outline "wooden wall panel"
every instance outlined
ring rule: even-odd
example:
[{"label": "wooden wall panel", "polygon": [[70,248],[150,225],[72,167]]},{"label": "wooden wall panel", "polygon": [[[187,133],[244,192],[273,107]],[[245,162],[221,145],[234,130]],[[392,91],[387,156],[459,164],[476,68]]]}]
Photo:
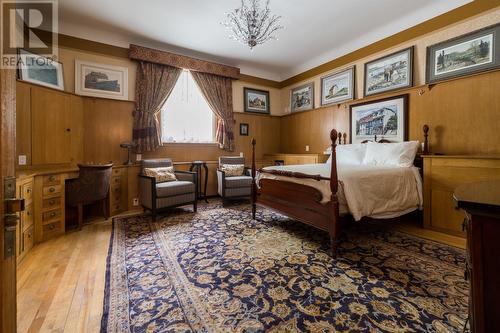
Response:
[{"label": "wooden wall panel", "polygon": [[[26,159],[27,165],[31,165],[31,142],[32,138],[31,115],[31,100],[30,85],[22,82],[17,82],[16,85],[16,156],[25,155]],[[19,167],[18,158],[16,158],[16,167]]]},{"label": "wooden wall panel", "polygon": [[[417,87],[400,92],[355,101],[350,103],[353,104],[399,94],[409,93],[409,139],[423,141],[422,126],[427,123],[430,127],[430,148],[432,152],[438,152],[448,154],[500,154],[500,131],[496,128],[500,118],[500,97],[498,86],[500,79],[500,71],[496,71],[450,81],[437,84],[430,89],[426,86]],[[305,145],[310,145],[310,153],[320,153],[330,144],[329,131],[333,128],[343,132],[349,130],[349,104],[323,108],[282,117],[281,128],[281,151],[288,153],[305,153]]]}]

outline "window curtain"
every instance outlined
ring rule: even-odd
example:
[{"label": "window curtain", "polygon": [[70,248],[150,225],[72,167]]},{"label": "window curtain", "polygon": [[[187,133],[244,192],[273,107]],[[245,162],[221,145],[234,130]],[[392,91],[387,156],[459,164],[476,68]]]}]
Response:
[{"label": "window curtain", "polygon": [[217,121],[216,140],[219,144],[220,148],[230,151],[234,151],[234,136],[233,132],[234,122],[233,112],[232,91],[232,78],[206,73],[192,71],[191,73],[210,107],[217,117]]},{"label": "window curtain", "polygon": [[152,151],[158,148],[161,142],[160,135],[160,128],[157,116],[160,112],[163,105],[172,91],[181,73],[182,69],[170,66],[140,61],[137,68],[136,87],[136,104],[134,112],[133,140],[137,145],[136,152]]}]

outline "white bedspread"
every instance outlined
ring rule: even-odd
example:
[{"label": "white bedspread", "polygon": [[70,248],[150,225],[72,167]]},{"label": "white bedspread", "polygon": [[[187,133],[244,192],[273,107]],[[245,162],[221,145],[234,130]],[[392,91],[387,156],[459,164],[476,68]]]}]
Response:
[{"label": "white bedspread", "polygon": [[[418,168],[360,165],[338,165],[339,190],[338,195],[341,215],[349,213],[358,221],[364,216],[375,218],[390,218],[400,216],[417,209],[422,209],[423,200],[422,195],[422,182]],[[315,188],[323,194],[322,203],[330,201],[331,193],[329,180],[315,181],[317,180],[280,176],[260,172],[257,176],[257,186],[261,179],[276,179],[310,186]],[[306,165],[275,166],[263,168],[265,169],[293,171],[313,175],[319,175],[330,178],[330,164],[310,164]]]}]

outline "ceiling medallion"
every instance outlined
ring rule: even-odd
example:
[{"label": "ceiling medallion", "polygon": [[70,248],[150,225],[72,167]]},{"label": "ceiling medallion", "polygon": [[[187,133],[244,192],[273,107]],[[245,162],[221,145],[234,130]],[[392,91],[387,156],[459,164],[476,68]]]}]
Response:
[{"label": "ceiling medallion", "polygon": [[269,6],[269,0],[267,0],[265,8],[260,8],[260,0],[241,0],[241,7],[236,9],[229,13],[226,13],[227,21],[220,23],[223,25],[230,31],[230,38],[248,46],[252,51],[255,46],[264,43],[269,40],[278,40],[274,33],[284,27],[278,24],[282,16],[272,15]]}]

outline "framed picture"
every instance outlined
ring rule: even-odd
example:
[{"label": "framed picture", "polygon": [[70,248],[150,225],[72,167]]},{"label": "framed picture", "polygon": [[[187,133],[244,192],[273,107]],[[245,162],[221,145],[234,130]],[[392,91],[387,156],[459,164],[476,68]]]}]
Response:
[{"label": "framed picture", "polygon": [[126,67],[116,66],[101,64],[78,60],[75,60],[75,93],[79,95],[124,100],[128,100],[128,68]]},{"label": "framed picture", "polygon": [[413,46],[408,48],[369,62],[364,65],[364,96],[368,96],[390,91],[403,88],[411,87],[413,84]]},{"label": "framed picture", "polygon": [[401,142],[408,139],[408,94],[357,104],[350,106],[350,133],[351,143],[360,143],[365,140],[374,140],[374,137],[377,136],[377,140],[384,139],[394,142]]},{"label": "framed picture", "polygon": [[321,105],[336,104],[346,101],[354,99],[355,79],[355,66],[344,70],[321,78]]},{"label": "framed picture", "polygon": [[248,136],[249,134],[249,124],[245,123],[240,123],[240,135],[243,136]]},{"label": "framed picture", "polygon": [[427,49],[426,76],[426,82],[427,84],[489,70],[500,67],[500,24],[498,24],[430,46]]},{"label": "framed picture", "polygon": [[23,49],[19,49],[18,54],[19,58],[18,61],[18,71],[19,79],[25,81],[44,86],[61,90],[64,90],[63,66],[62,63],[56,61],[30,52]]},{"label": "framed picture", "polygon": [[249,88],[244,88],[244,111],[253,113],[270,114],[270,104],[269,91],[260,90]]},{"label": "framed picture", "polygon": [[313,82],[297,87],[291,90],[291,112],[296,112],[310,110],[314,108],[314,82]]}]

